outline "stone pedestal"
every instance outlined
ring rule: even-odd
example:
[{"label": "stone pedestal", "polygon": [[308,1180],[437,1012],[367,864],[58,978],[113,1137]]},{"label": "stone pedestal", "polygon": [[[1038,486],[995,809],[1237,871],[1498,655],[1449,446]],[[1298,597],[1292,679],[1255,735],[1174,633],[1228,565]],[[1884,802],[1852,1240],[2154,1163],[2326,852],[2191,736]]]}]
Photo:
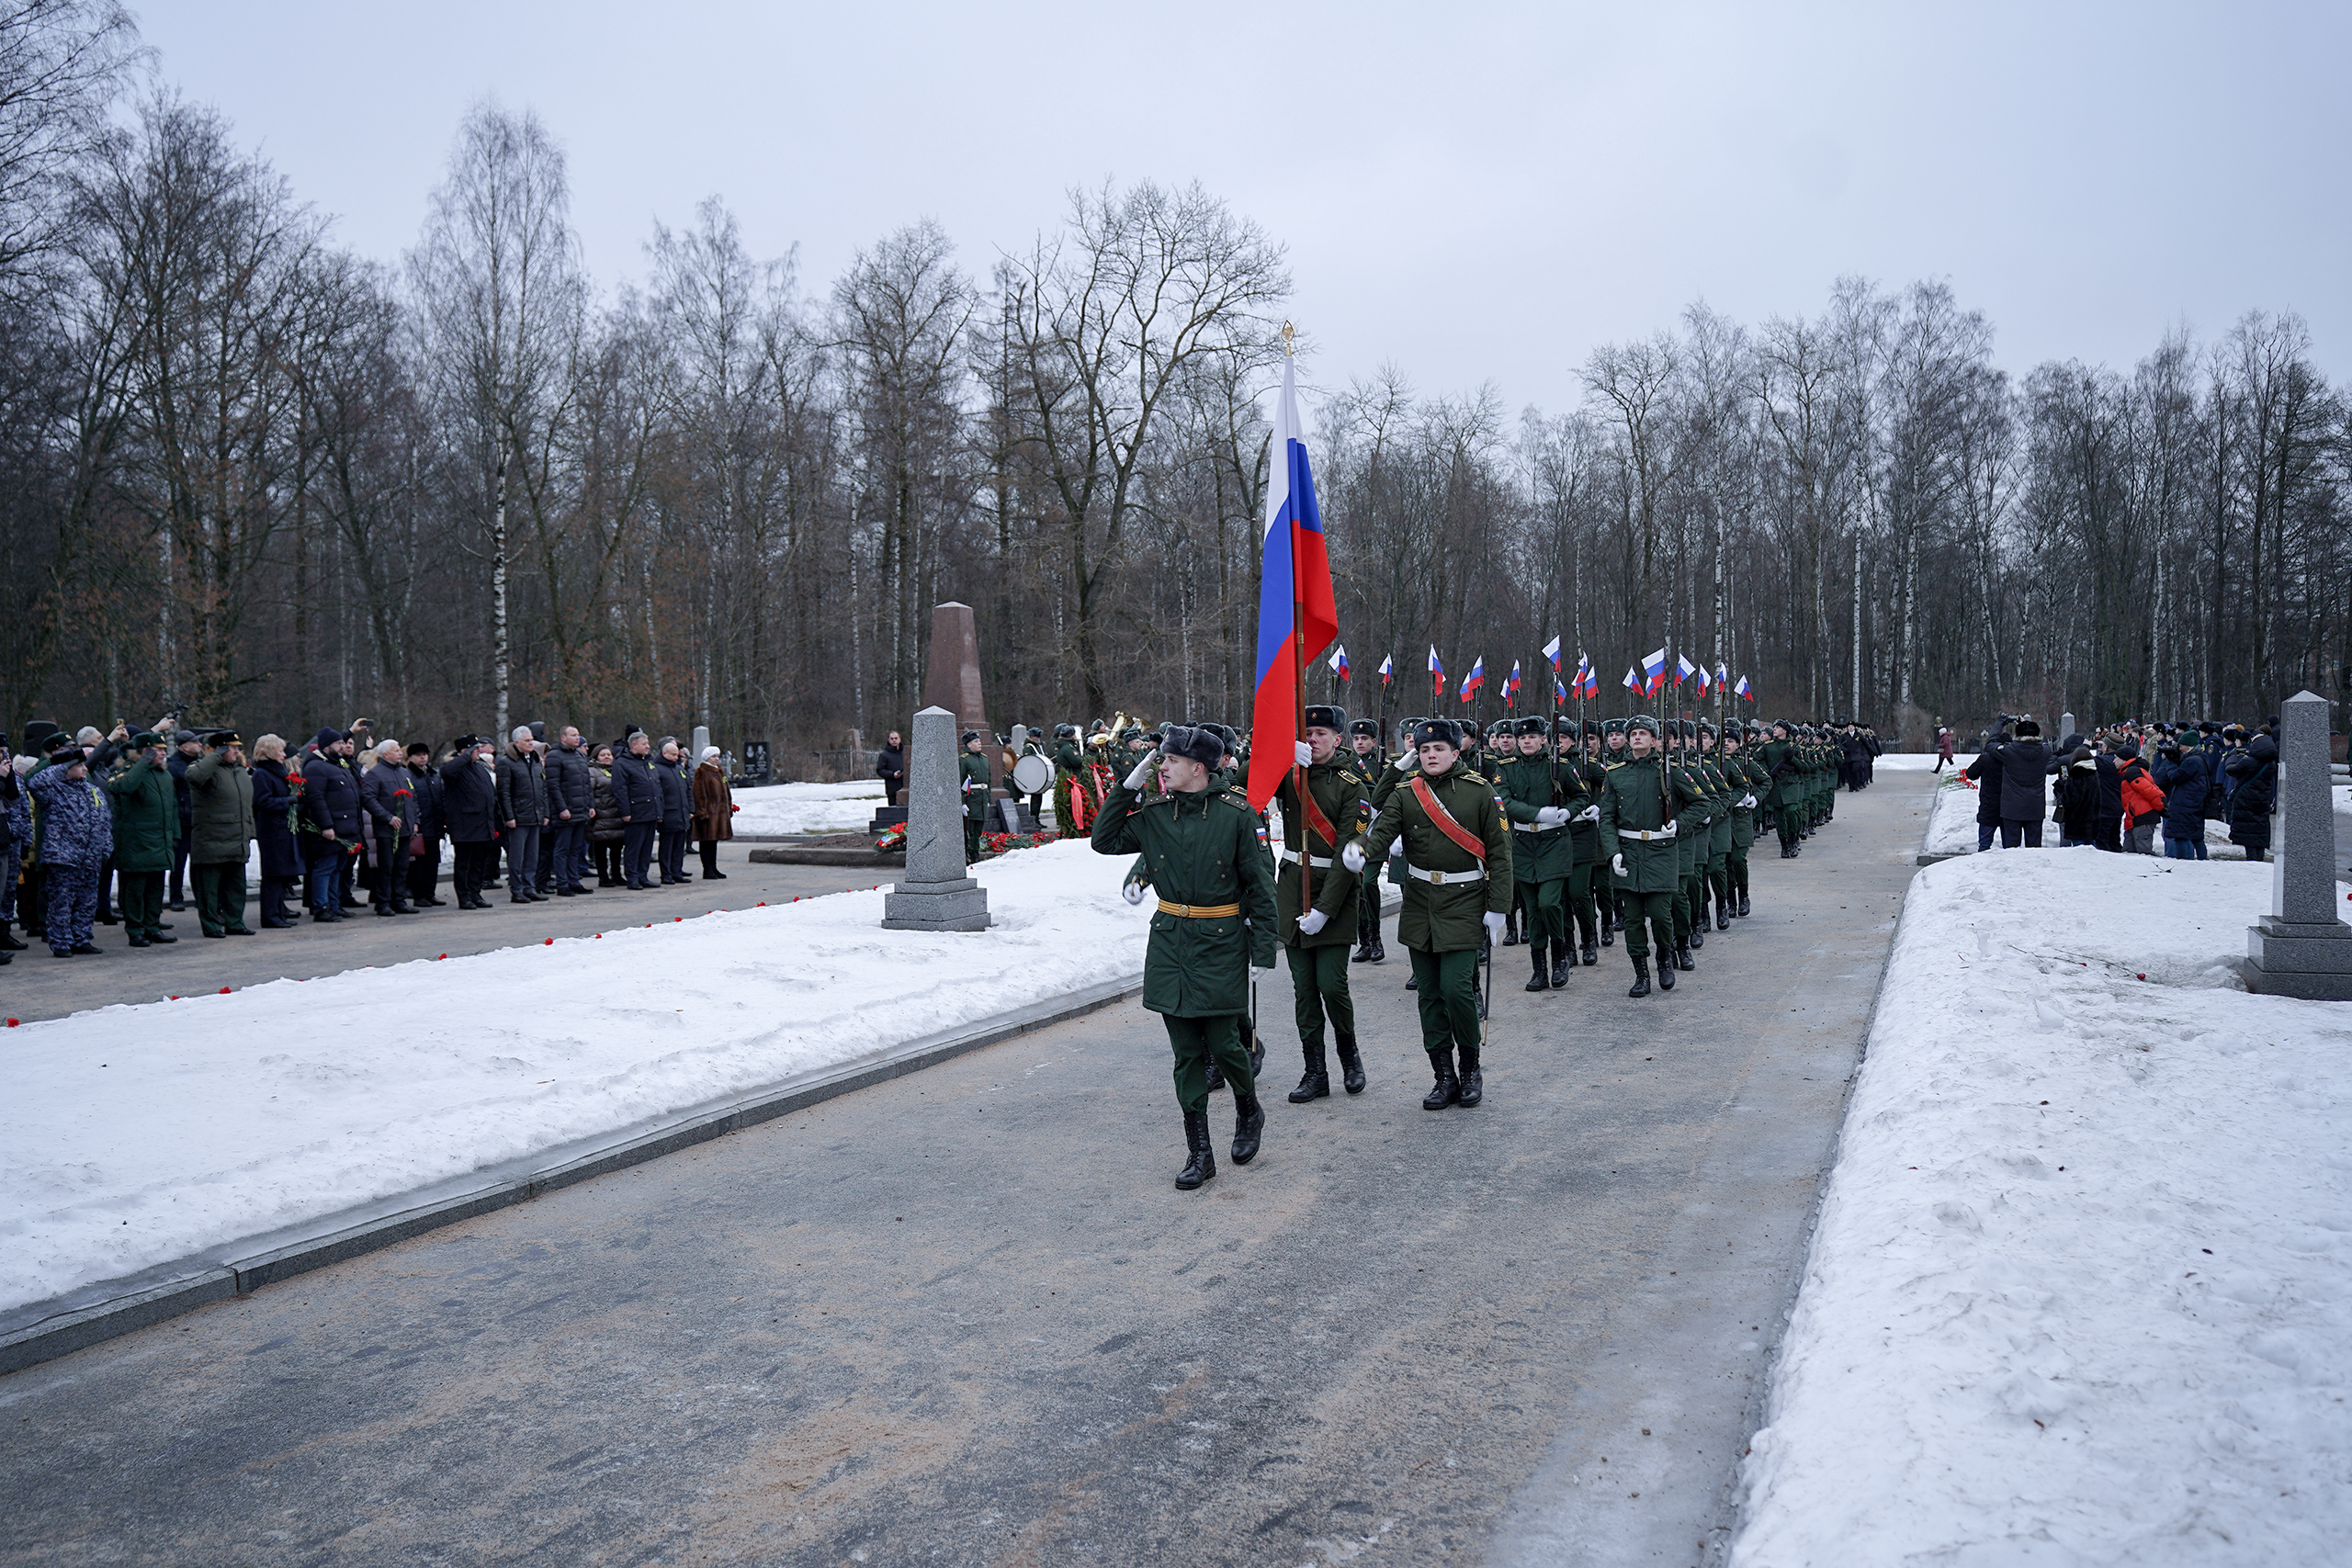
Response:
[{"label": "stone pedestal", "polygon": [[987,741],[983,748],[992,789],[1003,784],[1001,758],[994,742],[995,733],[986,710],[978,656],[976,628],[972,608],[956,601],[935,604],[923,694],[925,704],[947,711],[954,717],[956,732],[949,737],[953,744],[964,730],[980,730]]},{"label": "stone pedestal", "polygon": [[2053,747],[2076,733],[2076,719],[2074,714],[2068,712],[2061,714],[2058,728],[2055,733],[2049,738],[2050,742]]},{"label": "stone pedestal", "polygon": [[2306,690],[2282,705],[2278,784],[2278,815],[2273,828],[2273,891],[2271,913],[2249,928],[2248,954],[2241,969],[2250,991],[2314,999],[2352,999],[2352,929],[2339,918],[2335,870],[2335,831],[2328,762],[2329,704]]},{"label": "stone pedestal", "polygon": [[937,931],[984,931],[990,923],[985,889],[966,874],[958,763],[960,725],[957,714],[932,705],[913,716],[907,748],[907,840],[905,874],[885,897],[884,929]]}]

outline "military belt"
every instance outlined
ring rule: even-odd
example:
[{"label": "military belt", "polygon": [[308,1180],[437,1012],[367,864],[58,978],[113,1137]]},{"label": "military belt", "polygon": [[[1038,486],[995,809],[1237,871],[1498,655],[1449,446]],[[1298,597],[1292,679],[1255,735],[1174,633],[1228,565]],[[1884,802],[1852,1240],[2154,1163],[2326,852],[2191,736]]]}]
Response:
[{"label": "military belt", "polygon": [[1413,865],[1408,862],[1406,868],[1409,875],[1435,886],[1466,885],[1485,881],[1487,874],[1483,868],[1463,871],[1445,871],[1428,869]]},{"label": "military belt", "polygon": [[1158,908],[1162,912],[1187,919],[1219,919],[1236,917],[1240,913],[1240,906],[1238,902],[1216,906],[1202,906],[1175,903],[1163,899],[1159,900]]},{"label": "military belt", "polygon": [[1619,837],[1643,841],[1671,840],[1677,837],[1676,822],[1668,821],[1659,829],[1653,831],[1634,830],[1620,829]]},{"label": "military belt", "polygon": [[1565,823],[1555,828],[1544,828],[1540,824],[1530,822],[1515,822],[1510,825],[1513,831],[1531,832],[1557,831],[1566,827]]},{"label": "military belt", "polygon": [[[1320,869],[1329,869],[1335,864],[1334,861],[1330,858],[1310,855],[1306,858],[1311,867]],[[1278,852],[1281,860],[1286,863],[1296,863],[1300,858],[1299,852],[1283,846]]]}]

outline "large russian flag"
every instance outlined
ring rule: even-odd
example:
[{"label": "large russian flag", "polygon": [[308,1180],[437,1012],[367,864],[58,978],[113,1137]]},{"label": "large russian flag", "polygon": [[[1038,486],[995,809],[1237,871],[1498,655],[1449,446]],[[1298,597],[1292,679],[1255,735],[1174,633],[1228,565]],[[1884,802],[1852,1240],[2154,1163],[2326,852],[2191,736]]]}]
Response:
[{"label": "large russian flag", "polygon": [[1286,355],[1270,454],[1272,458],[1261,551],[1261,581],[1248,796],[1252,806],[1262,809],[1293,765],[1297,732],[1298,671],[1304,661],[1317,659],[1337,637],[1336,605],[1326,545],[1296,407],[1294,361]]}]

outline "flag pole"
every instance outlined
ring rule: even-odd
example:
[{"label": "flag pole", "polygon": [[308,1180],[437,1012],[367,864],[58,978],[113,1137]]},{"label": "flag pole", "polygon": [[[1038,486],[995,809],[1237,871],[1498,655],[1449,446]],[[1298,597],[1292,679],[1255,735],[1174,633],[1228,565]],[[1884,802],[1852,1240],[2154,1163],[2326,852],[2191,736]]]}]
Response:
[{"label": "flag pole", "polygon": [[[1299,571],[1301,544],[1296,505],[1292,506],[1290,563],[1294,605],[1293,637],[1295,662],[1295,740],[1305,740],[1305,607]],[[1301,892],[1299,912],[1302,916],[1313,908],[1311,879],[1312,844],[1306,805],[1308,784],[1306,770],[1297,764],[1294,750],[1293,773],[1295,790],[1300,800],[1300,853]],[[1292,354],[1293,325],[1285,320],[1280,333],[1286,361]],[[1285,439],[1282,460],[1288,466],[1288,444]]]}]

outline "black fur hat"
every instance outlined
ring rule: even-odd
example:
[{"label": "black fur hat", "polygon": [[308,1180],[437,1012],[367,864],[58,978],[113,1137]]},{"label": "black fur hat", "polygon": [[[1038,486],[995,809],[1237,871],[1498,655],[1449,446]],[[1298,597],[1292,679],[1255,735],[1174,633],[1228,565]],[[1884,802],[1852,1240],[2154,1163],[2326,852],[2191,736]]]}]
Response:
[{"label": "black fur hat", "polygon": [[1227,751],[1227,742],[1209,727],[1175,726],[1170,728],[1160,744],[1160,750],[1166,756],[1186,758],[1210,769],[1216,769]]},{"label": "black fur hat", "polygon": [[1345,709],[1336,705],[1309,705],[1305,708],[1304,728],[1326,728],[1344,733],[1350,726]]},{"label": "black fur hat", "polygon": [[1453,720],[1441,717],[1422,719],[1412,728],[1411,743],[1416,747],[1430,743],[1441,743],[1458,750],[1462,744],[1462,735],[1459,726]]}]

